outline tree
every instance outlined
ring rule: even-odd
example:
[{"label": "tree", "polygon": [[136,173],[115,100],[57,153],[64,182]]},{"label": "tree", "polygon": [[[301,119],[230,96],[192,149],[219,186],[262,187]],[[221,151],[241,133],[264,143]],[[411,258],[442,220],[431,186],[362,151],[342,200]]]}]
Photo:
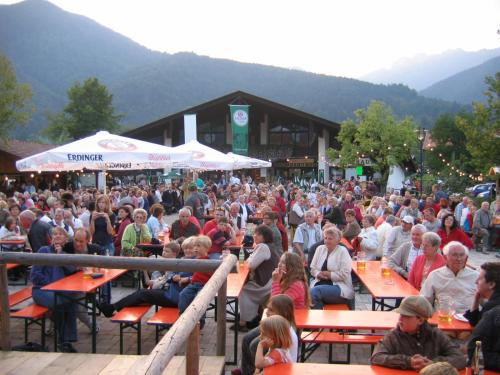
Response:
[{"label": "tree", "polygon": [[14,68],[8,58],[0,53],[0,138],[6,141],[11,130],[17,125],[23,125],[27,123],[30,118],[33,109],[30,104],[32,94],[30,86],[26,84],[18,84]]},{"label": "tree", "polygon": [[457,127],[464,133],[467,140],[466,147],[471,156],[471,165],[476,168],[476,172],[487,173],[489,168],[494,165],[499,164],[500,156],[500,72],[497,72],[494,77],[492,76],[485,78],[488,88],[484,95],[487,97],[487,103],[473,103],[473,112],[471,116],[457,116]]},{"label": "tree", "polygon": [[106,130],[112,132],[116,132],[120,130],[119,122],[123,115],[115,115],[112,103],[113,95],[108,92],[106,86],[100,84],[97,78],[89,78],[82,85],[77,81],[68,91],[69,102],[61,113],[48,115],[49,126],[42,132],[48,137],[54,141],[61,143],[68,140],[76,140],[93,134],[100,130]]},{"label": "tree", "polygon": [[416,127],[412,119],[407,117],[399,121],[394,117],[391,107],[379,101],[373,101],[368,108],[355,111],[356,121],[348,120],[343,122],[337,138],[341,145],[341,150],[328,149],[328,155],[331,160],[338,160],[338,165],[342,168],[359,165],[359,158],[370,158],[374,164],[373,168],[382,174],[383,182],[387,179],[390,167],[399,164],[409,159],[411,152],[416,150],[417,140],[415,131]]}]

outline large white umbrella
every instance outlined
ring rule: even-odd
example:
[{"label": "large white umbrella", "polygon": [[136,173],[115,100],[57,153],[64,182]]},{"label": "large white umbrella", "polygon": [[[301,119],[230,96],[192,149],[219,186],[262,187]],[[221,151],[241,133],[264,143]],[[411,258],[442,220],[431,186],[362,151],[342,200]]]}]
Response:
[{"label": "large white umbrella", "polygon": [[65,171],[87,169],[104,171],[109,170],[134,170],[167,168],[172,167],[174,162],[180,162],[188,160],[192,157],[191,153],[169,147],[111,134],[106,131],[99,131],[95,135],[84,138],[26,158],[16,162],[16,166],[19,171]]},{"label": "large white umbrella", "polygon": [[234,169],[243,169],[264,168],[268,168],[272,166],[271,162],[258,159],[242,155],[236,154],[230,152],[226,154],[233,159],[235,164],[234,165]]},{"label": "large white umbrella", "polygon": [[191,154],[191,158],[186,161],[174,161],[174,167],[176,168],[202,170],[234,170],[234,160],[227,155],[221,152],[202,144],[195,140],[192,140],[182,145],[174,147],[173,149],[180,152],[187,152]]}]

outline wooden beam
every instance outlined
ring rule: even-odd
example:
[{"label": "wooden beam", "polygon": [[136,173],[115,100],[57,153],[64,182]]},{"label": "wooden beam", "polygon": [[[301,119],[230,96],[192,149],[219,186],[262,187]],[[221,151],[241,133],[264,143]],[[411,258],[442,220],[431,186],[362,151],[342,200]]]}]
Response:
[{"label": "wooden beam", "polygon": [[199,375],[199,367],[200,345],[200,325],[198,321],[190,334],[187,341],[186,346],[186,375]]},{"label": "wooden beam", "polygon": [[14,252],[0,252],[0,264],[5,263],[13,263],[29,265],[76,266],[79,267],[97,267],[113,269],[148,270],[184,272],[213,272],[222,262],[217,260],[179,259],[151,258],[129,257],[111,257],[91,255],[75,254],[38,254]]},{"label": "wooden beam", "polygon": [[194,300],[160,341],[141,365],[133,368],[128,372],[129,374],[144,375],[160,375],[174,355],[182,346],[198,322],[221,287],[226,281],[228,275],[236,264],[237,258],[233,255],[228,255],[223,259],[222,263]]},{"label": "wooden beam", "polygon": [[217,295],[217,332],[216,355],[225,357],[226,347],[226,307],[227,285],[227,281],[225,281],[220,288]]},{"label": "wooden beam", "polygon": [[11,346],[10,341],[10,315],[8,297],[9,299],[8,283],[7,268],[5,264],[0,264],[0,330],[0,345],[2,350],[5,351],[10,350]]}]

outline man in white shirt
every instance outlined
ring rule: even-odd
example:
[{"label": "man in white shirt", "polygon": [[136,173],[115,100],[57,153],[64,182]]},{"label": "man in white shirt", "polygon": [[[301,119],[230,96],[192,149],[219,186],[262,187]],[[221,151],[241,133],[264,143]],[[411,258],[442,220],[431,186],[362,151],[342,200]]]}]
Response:
[{"label": "man in white shirt", "polygon": [[377,257],[381,257],[383,256],[383,252],[384,244],[388,236],[388,235],[396,222],[396,217],[393,215],[388,215],[385,220],[385,221],[380,224],[376,230],[377,231],[378,241],[379,245],[376,253]]},{"label": "man in white shirt", "polygon": [[309,248],[316,243],[323,239],[323,234],[321,230],[321,226],[315,222],[317,218],[316,211],[314,210],[307,210],[304,214],[304,220],[306,221],[298,226],[293,239],[293,251],[303,258],[304,258],[304,253],[307,253]]},{"label": "man in white shirt", "polygon": [[431,272],[423,284],[421,289],[420,294],[424,296],[436,307],[440,299],[444,297],[451,298],[454,303],[455,311],[459,313],[463,313],[470,308],[476,292],[476,281],[480,273],[466,266],[469,250],[461,243],[457,241],[451,241],[444,247],[443,252],[447,262],[446,266],[437,269]]},{"label": "man in white shirt", "polygon": [[389,267],[406,279],[408,278],[409,272],[414,261],[417,256],[423,254],[422,237],[426,230],[425,226],[421,224],[417,224],[411,228],[411,241],[402,244],[392,255],[389,259]]},{"label": "man in white shirt", "polygon": [[392,228],[389,233],[384,244],[383,253],[384,256],[389,257],[404,243],[410,241],[411,239],[410,231],[414,223],[414,219],[411,215],[407,215],[402,218],[401,226],[397,226]]}]

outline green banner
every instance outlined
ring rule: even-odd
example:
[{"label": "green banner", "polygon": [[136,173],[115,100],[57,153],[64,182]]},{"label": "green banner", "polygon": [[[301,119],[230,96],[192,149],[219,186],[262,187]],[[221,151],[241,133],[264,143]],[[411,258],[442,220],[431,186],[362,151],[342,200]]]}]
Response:
[{"label": "green banner", "polygon": [[233,138],[232,147],[233,153],[248,156],[248,138],[249,116],[249,105],[230,105],[231,122]]}]

